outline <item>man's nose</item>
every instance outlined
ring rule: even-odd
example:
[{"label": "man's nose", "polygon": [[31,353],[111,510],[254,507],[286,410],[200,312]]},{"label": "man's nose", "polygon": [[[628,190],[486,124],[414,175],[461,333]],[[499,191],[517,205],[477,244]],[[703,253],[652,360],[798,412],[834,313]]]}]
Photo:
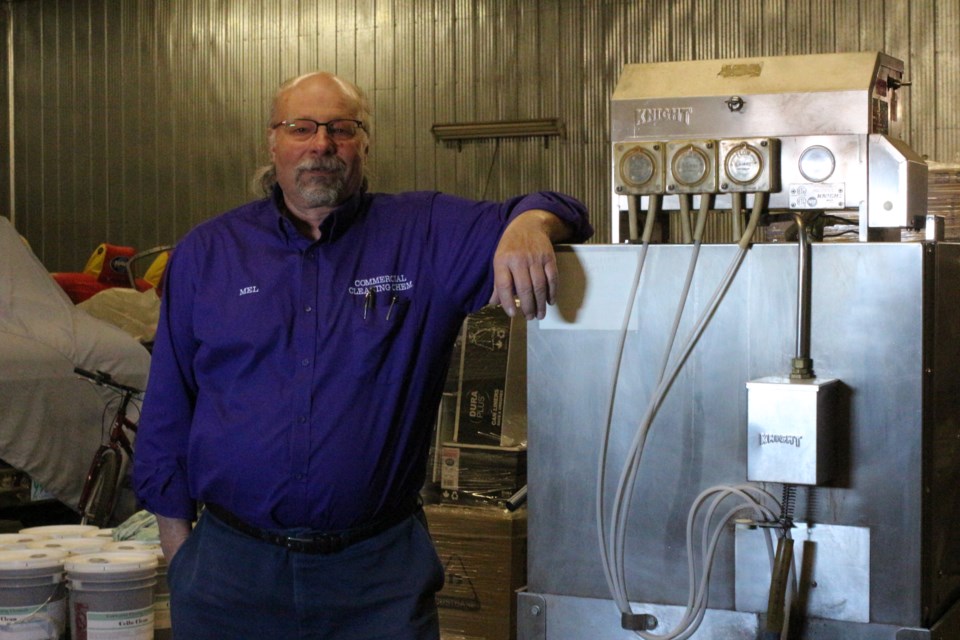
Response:
[{"label": "man's nose", "polygon": [[323,126],[319,126],[313,137],[309,141],[310,148],[324,154],[328,154],[336,151],[336,143],[328,133],[326,128]]}]

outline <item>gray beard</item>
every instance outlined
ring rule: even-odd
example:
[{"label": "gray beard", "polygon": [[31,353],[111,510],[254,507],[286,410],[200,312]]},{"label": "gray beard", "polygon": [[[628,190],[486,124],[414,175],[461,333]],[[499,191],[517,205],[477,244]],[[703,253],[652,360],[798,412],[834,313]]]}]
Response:
[{"label": "gray beard", "polygon": [[[296,187],[299,194],[309,206],[318,207],[327,207],[335,205],[342,201],[346,190],[346,165],[335,158],[328,158],[315,163],[309,163],[298,168],[296,179]],[[335,169],[336,173],[331,176],[324,176],[304,177],[304,173],[312,169]]]},{"label": "gray beard", "polygon": [[297,178],[297,190],[299,194],[308,205],[316,207],[326,207],[338,204],[344,194],[346,186],[342,174],[332,178],[317,178],[307,181]]}]

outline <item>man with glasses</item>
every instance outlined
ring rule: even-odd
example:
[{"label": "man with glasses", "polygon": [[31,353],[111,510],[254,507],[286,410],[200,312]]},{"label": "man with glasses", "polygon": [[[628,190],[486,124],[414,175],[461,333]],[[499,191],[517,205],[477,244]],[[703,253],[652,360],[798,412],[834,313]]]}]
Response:
[{"label": "man with glasses", "polygon": [[[138,437],[134,476],[141,502],[157,516],[168,569],[175,638],[343,638],[438,639],[434,595],[445,579],[425,526],[419,498],[432,428],[455,338],[465,316],[492,301],[529,319],[542,318],[558,287],[552,242],[585,240],[592,232],[583,205],[568,196],[543,191],[501,202],[477,202],[433,192],[388,194],[368,193],[366,171],[371,113],[359,88],[329,73],[312,73],[283,84],[274,98],[267,135],[271,161],[258,178],[267,196],[201,224],[180,241],[167,269],[162,310]],[[190,530],[199,502],[206,507],[194,530]]]}]

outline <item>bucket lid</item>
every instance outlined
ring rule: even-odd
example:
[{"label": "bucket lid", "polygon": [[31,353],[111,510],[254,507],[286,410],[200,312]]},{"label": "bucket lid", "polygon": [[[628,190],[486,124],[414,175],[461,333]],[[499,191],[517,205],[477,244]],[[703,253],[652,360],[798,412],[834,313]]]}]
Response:
[{"label": "bucket lid", "polygon": [[38,540],[45,539],[45,536],[37,534],[9,533],[0,533],[0,546],[12,544],[21,544],[31,542]]},{"label": "bucket lid", "polygon": [[160,544],[156,543],[138,540],[125,540],[112,542],[103,547],[103,551],[128,551],[147,553],[153,553],[157,558],[160,565],[165,565],[165,558]]},{"label": "bucket lid", "polygon": [[116,551],[102,551],[93,553],[70,556],[64,563],[65,570],[70,573],[112,573],[125,572],[143,569],[157,569],[158,561],[155,554],[148,552]]},{"label": "bucket lid", "polygon": [[91,532],[100,529],[94,525],[84,525],[74,524],[72,525],[46,525],[21,529],[19,533],[30,534],[37,534],[52,538],[68,538],[79,537]]},{"label": "bucket lid", "polygon": [[15,549],[0,551],[0,570],[36,569],[41,568],[56,568],[59,572],[69,554],[66,550],[50,549]]},{"label": "bucket lid", "polygon": [[131,551],[152,553],[158,551],[162,551],[162,547],[159,543],[140,540],[124,540],[120,541],[109,542],[103,549],[105,551]]},{"label": "bucket lid", "polygon": [[43,539],[27,543],[25,547],[29,549],[60,549],[75,554],[88,553],[97,551],[103,548],[109,542],[103,539],[93,538],[54,538],[52,539]]}]

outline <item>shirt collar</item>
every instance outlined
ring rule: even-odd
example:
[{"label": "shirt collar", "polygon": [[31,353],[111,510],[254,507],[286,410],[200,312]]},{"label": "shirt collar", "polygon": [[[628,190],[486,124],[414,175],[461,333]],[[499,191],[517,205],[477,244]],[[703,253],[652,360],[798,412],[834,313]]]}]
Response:
[{"label": "shirt collar", "polygon": [[[344,202],[335,208],[324,220],[320,225],[321,235],[319,243],[332,242],[341,236],[349,228],[356,218],[366,197],[365,183],[360,189]],[[295,239],[307,240],[296,229],[291,221],[284,214],[285,207],[282,191],[278,185],[274,185],[271,195],[271,200],[278,216],[280,229],[288,241]]]}]

